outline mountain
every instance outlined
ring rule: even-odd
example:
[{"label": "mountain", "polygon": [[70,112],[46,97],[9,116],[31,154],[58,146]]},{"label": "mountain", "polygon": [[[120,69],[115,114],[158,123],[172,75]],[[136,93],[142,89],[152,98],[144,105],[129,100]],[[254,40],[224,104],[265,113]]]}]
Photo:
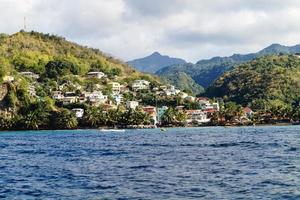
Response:
[{"label": "mountain", "polygon": [[298,106],[300,99],[300,59],[298,56],[290,55],[272,55],[255,59],[255,60],[245,63],[228,72],[226,72],[221,76],[207,89],[206,94],[207,96],[224,98],[225,101],[234,101],[245,106],[249,105],[255,108],[273,108],[273,111],[284,109],[289,109],[294,106]]},{"label": "mountain", "polygon": [[158,70],[164,67],[176,64],[185,64],[186,62],[185,60],[177,58],[174,58],[167,56],[159,54],[161,53],[155,52],[149,56],[139,59],[133,60],[128,62],[128,64],[134,67],[140,71],[145,72],[155,73]]},{"label": "mountain", "polygon": [[199,94],[204,92],[204,88],[196,83],[190,76],[183,72],[176,72],[172,74],[167,76],[161,77],[162,80],[164,80],[169,83],[184,91],[186,91],[195,94]]},{"label": "mountain", "polygon": [[187,63],[189,64],[182,64],[169,66],[161,69],[156,72],[156,74],[163,77],[175,73],[179,72],[183,72],[190,76],[196,83],[206,88],[210,86],[213,82],[216,79],[220,76],[225,72],[231,70],[234,66],[253,60],[253,59],[267,55],[278,54],[282,53],[283,54],[292,54],[300,52],[300,45],[290,46],[285,46],[277,44],[273,44],[268,47],[256,53],[244,54],[246,55],[239,54],[235,54],[229,57],[216,57],[209,59],[199,61],[195,64]]}]

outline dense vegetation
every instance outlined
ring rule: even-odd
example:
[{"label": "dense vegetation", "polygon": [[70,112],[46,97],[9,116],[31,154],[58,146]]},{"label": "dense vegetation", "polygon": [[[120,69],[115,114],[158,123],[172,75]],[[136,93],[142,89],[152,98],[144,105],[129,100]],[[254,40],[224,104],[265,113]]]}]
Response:
[{"label": "dense vegetation", "polygon": [[109,75],[118,75],[125,77],[130,74],[132,76],[139,76],[143,75],[126,64],[110,56],[106,55],[99,50],[85,47],[79,45],[68,41],[63,38],[54,35],[44,34],[36,32],[26,32],[22,31],[12,35],[0,34],[0,75],[14,70],[21,71],[30,71],[40,75],[43,75],[46,71],[46,65],[51,61],[61,62],[65,64],[73,65],[72,74],[77,74],[82,75],[92,70],[99,70]]},{"label": "dense vegetation", "polygon": [[165,80],[169,83],[184,91],[186,91],[189,93],[195,94],[199,94],[204,92],[204,88],[196,83],[190,76],[183,72],[175,72],[171,74],[167,74],[161,77],[161,79]]},{"label": "dense vegetation", "polygon": [[232,70],[235,66],[253,60],[253,59],[267,55],[273,55],[282,53],[283,54],[291,54],[300,52],[300,45],[290,47],[284,46],[278,44],[274,44],[256,53],[247,54],[243,55],[239,54],[235,54],[229,57],[215,57],[211,59],[198,61],[195,65],[190,63],[170,66],[163,68],[156,72],[156,74],[162,77],[171,75],[179,72],[183,72],[190,76],[196,83],[206,88],[210,86],[215,80],[225,72]]},{"label": "dense vegetation", "polygon": [[216,80],[212,86],[207,89],[207,96],[220,97],[227,101],[232,101],[245,106],[251,106],[253,109],[268,112],[277,115],[287,115],[298,112],[298,110],[300,99],[300,60],[297,56],[289,55],[282,55],[280,56],[266,56],[247,63],[243,64],[231,71],[226,73]]}]

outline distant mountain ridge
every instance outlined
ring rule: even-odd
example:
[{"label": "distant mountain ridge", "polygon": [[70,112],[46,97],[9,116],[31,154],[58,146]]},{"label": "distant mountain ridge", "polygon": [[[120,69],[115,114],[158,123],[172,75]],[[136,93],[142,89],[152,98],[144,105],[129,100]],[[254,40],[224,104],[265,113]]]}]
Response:
[{"label": "distant mountain ridge", "polygon": [[134,67],[138,70],[142,72],[145,72],[154,73],[160,69],[171,65],[180,64],[185,64],[186,62],[185,60],[178,58],[173,58],[166,55],[162,55],[158,52],[155,52],[149,56],[143,58],[137,59],[127,62],[130,65]]},{"label": "distant mountain ridge", "polygon": [[175,73],[183,72],[190,76],[196,83],[206,88],[210,86],[217,78],[221,76],[224,72],[232,70],[235,66],[243,63],[248,62],[256,58],[268,55],[279,54],[291,54],[300,53],[300,45],[290,46],[285,46],[278,44],[273,44],[269,46],[256,53],[244,54],[235,54],[231,56],[227,57],[214,57],[210,59],[202,60],[199,61],[195,64],[188,63],[186,64],[179,64],[165,67],[157,71],[156,74],[162,77],[168,77]]}]

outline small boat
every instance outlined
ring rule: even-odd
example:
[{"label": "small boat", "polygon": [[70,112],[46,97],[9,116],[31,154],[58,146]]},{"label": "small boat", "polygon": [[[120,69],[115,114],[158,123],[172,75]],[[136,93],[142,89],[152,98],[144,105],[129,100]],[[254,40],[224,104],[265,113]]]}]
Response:
[{"label": "small boat", "polygon": [[100,129],[101,132],[125,132],[125,129]]},{"label": "small boat", "polygon": [[164,132],[167,131],[165,128],[161,128],[160,131]]}]

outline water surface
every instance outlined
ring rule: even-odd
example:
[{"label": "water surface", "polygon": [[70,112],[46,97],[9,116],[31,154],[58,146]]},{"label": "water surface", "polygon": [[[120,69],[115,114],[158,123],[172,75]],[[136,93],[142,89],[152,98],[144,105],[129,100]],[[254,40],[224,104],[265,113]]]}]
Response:
[{"label": "water surface", "polygon": [[168,129],[165,133],[158,130],[130,130],[123,133],[102,133],[96,130],[54,131],[0,132],[0,198],[14,199],[260,199],[300,199],[300,126],[288,126],[286,127],[261,127]]}]

